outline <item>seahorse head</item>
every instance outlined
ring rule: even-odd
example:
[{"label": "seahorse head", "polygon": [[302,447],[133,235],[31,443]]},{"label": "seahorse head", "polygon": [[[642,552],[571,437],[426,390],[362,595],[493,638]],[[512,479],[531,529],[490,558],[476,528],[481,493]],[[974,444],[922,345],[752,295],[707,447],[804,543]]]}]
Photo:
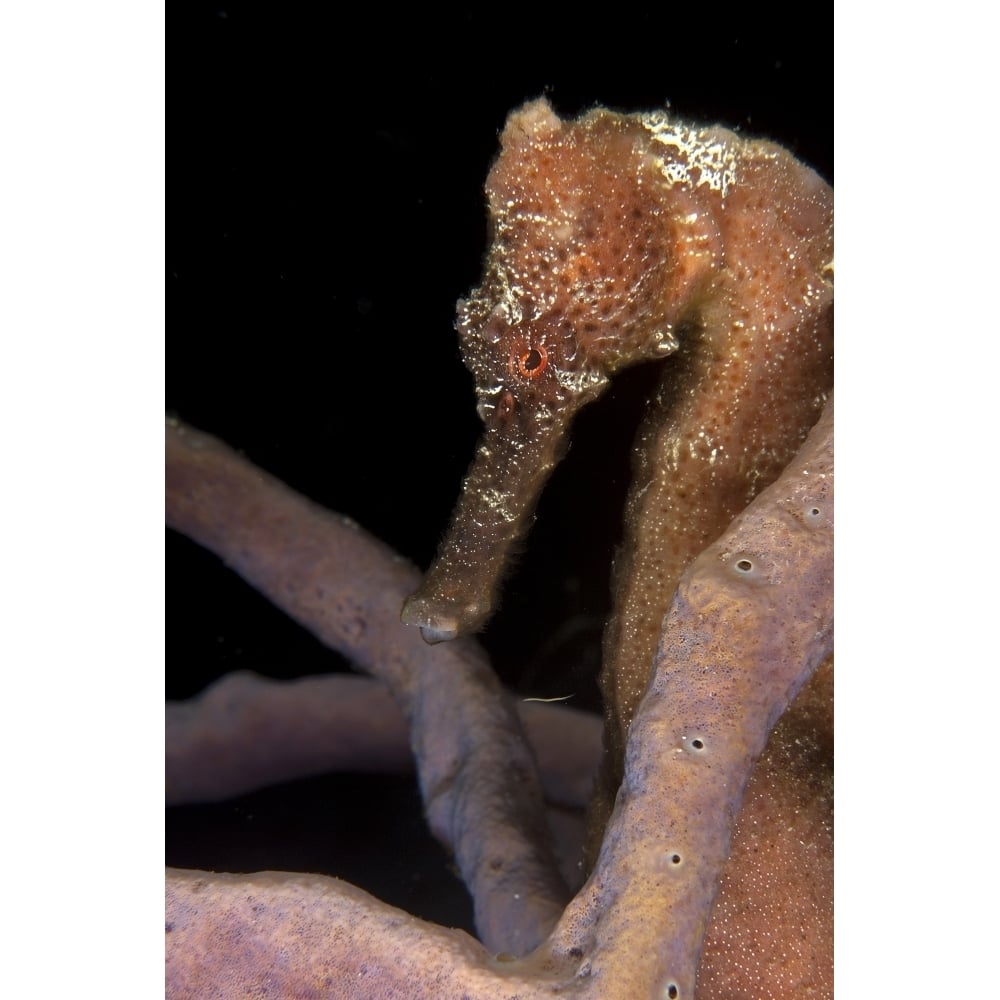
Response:
[{"label": "seahorse head", "polygon": [[476,378],[480,414],[485,423],[510,421],[519,407],[537,403],[560,408],[569,398],[593,396],[616,369],[637,360],[666,355],[676,349],[677,303],[686,300],[693,286],[711,269],[718,252],[718,235],[709,213],[698,211],[697,198],[679,189],[665,198],[666,181],[656,156],[649,153],[649,132],[638,118],[596,111],[576,122],[561,122],[545,100],[536,100],[511,116],[502,136],[502,150],[486,181],[492,236],[483,283],[458,305],[458,328],[465,362]]},{"label": "seahorse head", "polygon": [[486,183],[492,238],[481,284],[458,304],[457,326],[464,361],[473,374],[484,433],[447,536],[422,588],[404,605],[403,622],[421,625],[425,638],[436,641],[478,628],[490,614],[509,549],[529,527],[538,493],[561,454],[569,422],[579,408],[600,394],[615,370],[635,362],[670,355],[678,346],[676,332],[721,260],[721,243],[708,191],[693,183],[681,183],[663,171],[662,147],[643,118],[596,110],[576,121],[562,122],[543,98],[511,114],[501,138],[501,150]]}]

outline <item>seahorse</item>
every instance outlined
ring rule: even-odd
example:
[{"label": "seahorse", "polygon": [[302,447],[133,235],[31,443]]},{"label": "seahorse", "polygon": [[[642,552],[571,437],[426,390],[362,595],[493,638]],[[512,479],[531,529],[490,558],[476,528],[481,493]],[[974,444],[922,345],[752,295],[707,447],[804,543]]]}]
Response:
[{"label": "seahorse", "polygon": [[574,414],[600,395],[620,368],[663,357],[663,374],[634,443],[632,484],[625,511],[625,536],[614,567],[615,606],[605,633],[601,686],[605,704],[607,757],[593,823],[599,835],[620,781],[626,733],[647,682],[663,615],[683,570],[786,465],[822,411],[833,377],[833,189],[782,147],[724,129],[684,124],[664,111],[622,115],[599,107],[574,120],[562,121],[543,98],[512,112],[501,135],[501,149],[486,182],[492,238],[482,283],[456,306],[463,359],[474,376],[483,433],[442,545],[419,590],[403,604],[402,622],[420,627],[425,640],[433,643],[478,630],[490,618],[510,555],[530,528],[539,494],[565,448]]}]

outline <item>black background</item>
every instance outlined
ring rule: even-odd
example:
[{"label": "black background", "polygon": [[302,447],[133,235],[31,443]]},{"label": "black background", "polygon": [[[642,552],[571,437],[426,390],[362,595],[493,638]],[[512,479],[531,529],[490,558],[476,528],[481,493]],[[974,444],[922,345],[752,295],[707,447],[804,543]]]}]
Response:
[{"label": "black background", "polygon": [[[477,282],[487,234],[482,188],[507,112],[544,93],[564,117],[600,104],[628,112],[670,104],[676,114],[780,141],[832,182],[833,83],[832,8],[810,11],[810,25],[772,21],[752,4],[730,15],[712,5],[685,19],[669,8],[606,7],[597,18],[574,6],[485,6],[446,15],[414,7],[401,14],[375,4],[332,13],[327,5],[193,4],[173,6],[168,28],[169,137],[167,407],[179,417],[226,440],[297,490],[352,517],[422,567],[430,562],[479,433],[470,379],[459,360],[453,302]],[[631,434],[654,372],[641,370],[623,375],[607,397],[580,418],[570,453],[545,493],[537,525],[484,640],[507,684],[527,695],[575,694],[571,704],[595,709],[600,630],[608,605],[608,565],[618,534]],[[168,862],[192,868],[318,870],[347,877],[394,903],[446,922],[468,922],[462,890],[423,831],[416,789],[411,780],[340,777],[303,782],[214,807],[171,809],[167,821]],[[167,533],[168,698],[186,698],[234,668],[283,677],[343,669],[343,664],[195,545]]]}]

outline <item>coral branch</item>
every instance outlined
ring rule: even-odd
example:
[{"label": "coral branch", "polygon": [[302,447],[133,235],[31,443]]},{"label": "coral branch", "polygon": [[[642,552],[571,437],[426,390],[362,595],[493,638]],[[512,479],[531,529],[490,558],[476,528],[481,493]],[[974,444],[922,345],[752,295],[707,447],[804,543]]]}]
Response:
[{"label": "coral branch", "polygon": [[348,883],[325,877],[271,872],[240,876],[167,870],[167,995],[173,1000],[202,1000],[206,997],[232,998],[252,996],[295,997],[352,997],[367,1000],[439,1000],[444,997],[466,997],[472,1000],[532,999],[567,994],[556,977],[539,977],[535,965],[498,960],[467,934],[429,924],[382,903]]},{"label": "coral branch", "polygon": [[[343,674],[303,678],[289,682],[274,681],[245,671],[225,676],[189,702],[168,702],[166,725],[166,797],[168,806],[216,801],[294,779],[340,771],[396,773],[413,769],[407,722],[385,685],[374,679]],[[601,748],[601,722],[597,716],[558,705],[518,702],[515,707],[538,763],[546,802],[571,808],[584,808],[589,799]]]},{"label": "coral branch", "polygon": [[[698,976],[698,995],[706,998],[765,995],[792,998],[829,995],[832,991],[832,662],[799,695],[777,725],[751,777],[712,914]],[[373,679],[340,674],[279,683],[241,671],[223,678],[195,699],[167,705],[167,799],[174,804],[222,799],[272,783],[338,770],[397,771],[413,767],[404,718],[383,684]],[[559,705],[518,702],[517,709],[539,764],[546,799],[576,812],[549,811],[549,822],[566,842],[559,856],[567,877],[578,876],[581,817],[578,809],[586,804],[602,744],[598,717]]]},{"label": "coral branch", "polygon": [[167,522],[220,555],[230,566],[315,635],[387,684],[411,726],[411,738],[431,830],[452,850],[475,904],[477,927],[484,942],[494,950],[523,955],[545,937],[568,895],[551,850],[536,767],[515,713],[479,648],[468,641],[433,650],[398,622],[399,606],[420,579],[416,570],[349,520],[319,508],[244,460],[218,440],[170,420],[167,426]]},{"label": "coral branch", "polygon": [[[576,996],[613,999],[640,996],[692,997],[703,935],[747,778],[771,725],[831,646],[832,634],[832,401],[791,467],[686,572],[666,619],[652,682],[629,734],[624,785],[595,872],[543,947],[524,960],[500,961],[463,934],[424,924],[334,879],[266,873],[249,878],[173,872],[168,879],[168,991],[172,998],[243,995],[264,985],[279,996],[414,997],[461,995],[477,1000],[510,997]],[[259,482],[250,492],[259,500],[263,478],[216,443],[199,435],[196,441]],[[431,658],[456,647],[414,647]],[[271,519],[258,509],[262,527]],[[718,991],[724,978],[711,978]]]},{"label": "coral branch", "polygon": [[166,703],[166,796],[167,806],[217,801],[290,780],[339,771],[398,773],[413,768],[408,730],[401,711],[384,684],[369,678],[339,674],[278,683],[245,671],[225,676],[191,701]]}]

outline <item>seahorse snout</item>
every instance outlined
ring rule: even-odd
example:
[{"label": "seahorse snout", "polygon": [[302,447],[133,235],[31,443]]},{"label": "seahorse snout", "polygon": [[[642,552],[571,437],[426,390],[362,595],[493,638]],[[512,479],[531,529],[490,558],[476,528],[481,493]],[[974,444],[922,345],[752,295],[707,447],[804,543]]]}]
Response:
[{"label": "seahorse snout", "polygon": [[463,603],[460,607],[454,602],[423,595],[418,591],[404,602],[400,618],[403,625],[420,627],[422,639],[430,645],[455,639],[461,634],[466,634],[479,628],[485,615],[478,602]]}]

